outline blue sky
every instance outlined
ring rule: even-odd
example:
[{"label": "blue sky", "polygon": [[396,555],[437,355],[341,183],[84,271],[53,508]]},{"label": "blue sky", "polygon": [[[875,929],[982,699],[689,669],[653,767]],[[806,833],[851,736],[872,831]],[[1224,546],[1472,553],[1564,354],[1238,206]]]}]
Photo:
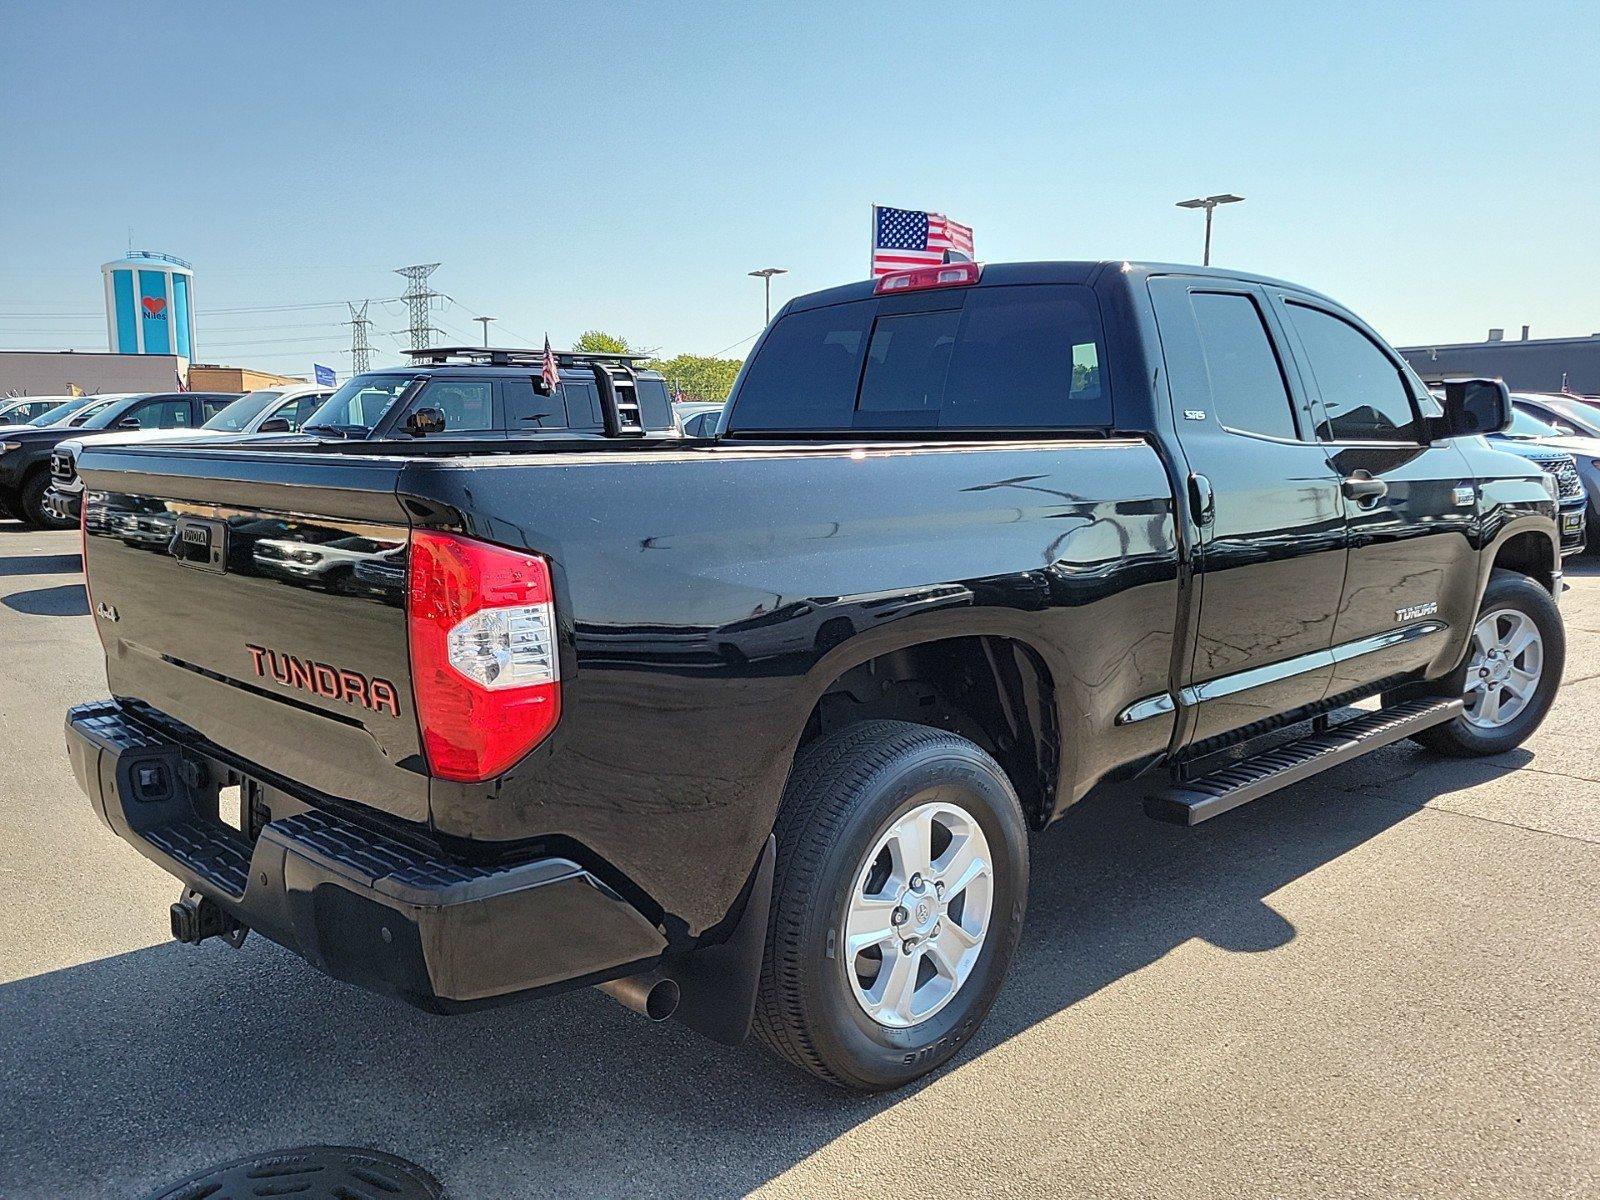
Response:
[{"label": "blue sky", "polygon": [[[1595,85],[1600,5],[1474,4],[612,4],[34,3],[0,14],[0,347],[105,347],[99,265],[133,243],[194,261],[201,358],[303,374],[314,359],[347,369],[341,308],[261,308],[397,296],[396,266],[439,260],[434,286],[455,300],[435,314],[451,339],[477,336],[474,314],[501,317],[500,342],[608,328],[663,352],[738,353],[762,323],[758,266],[785,266],[774,300],[866,275],[870,203],[937,209],[974,227],[980,259],[1117,258],[1199,261],[1201,221],[1173,201],[1226,190],[1248,199],[1217,214],[1215,261],[1306,282],[1354,306],[1395,342],[1478,340],[1492,324],[1552,337],[1600,331],[1600,92]],[[394,361],[402,308],[373,304],[379,362]]]}]

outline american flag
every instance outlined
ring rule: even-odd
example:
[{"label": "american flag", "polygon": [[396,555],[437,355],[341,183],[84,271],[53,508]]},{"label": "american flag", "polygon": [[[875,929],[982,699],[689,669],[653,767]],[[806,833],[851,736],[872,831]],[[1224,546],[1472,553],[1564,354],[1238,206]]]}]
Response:
[{"label": "american flag", "polygon": [[551,347],[548,333],[545,338],[541,379],[547,394],[553,395],[560,382],[557,363]]},{"label": "american flag", "polygon": [[874,277],[892,272],[952,261],[972,261],[975,253],[972,228],[957,223],[938,213],[874,206],[871,272]]}]

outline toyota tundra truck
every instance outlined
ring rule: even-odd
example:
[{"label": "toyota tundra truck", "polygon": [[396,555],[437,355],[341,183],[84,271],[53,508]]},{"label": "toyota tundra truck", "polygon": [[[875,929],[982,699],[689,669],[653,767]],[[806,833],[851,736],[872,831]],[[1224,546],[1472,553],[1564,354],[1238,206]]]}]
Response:
[{"label": "toyota tundra truck", "polygon": [[[71,766],[102,821],[181,883],[171,927],[181,942],[264,934],[336,978],[443,1013],[595,984],[634,1010],[737,1043],[749,1035],[822,1080],[857,1089],[890,1089],[940,1066],[969,1042],[1004,981],[1025,918],[1031,838],[1108,781],[1139,778],[1149,816],[1188,827],[1406,737],[1437,755],[1492,755],[1524,742],[1549,711],[1565,662],[1556,494],[1544,471],[1487,443],[1511,414],[1502,382],[1454,380],[1439,400],[1365,322],[1324,295],[1272,279],[1186,266],[1075,262],[932,266],[793,299],[760,336],[712,437],[645,440],[622,421],[595,440],[84,446],[83,561],[111,696],[67,715]],[[333,544],[355,563],[362,587],[319,591],[284,565]],[[607,413],[634,393],[630,366],[589,363]],[[125,537],[127,513],[158,536]]]}]

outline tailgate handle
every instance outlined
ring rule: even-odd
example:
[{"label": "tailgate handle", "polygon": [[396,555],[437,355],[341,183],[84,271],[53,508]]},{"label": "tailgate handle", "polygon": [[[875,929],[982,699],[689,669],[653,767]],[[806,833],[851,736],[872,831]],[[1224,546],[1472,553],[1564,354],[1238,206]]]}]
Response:
[{"label": "tailgate handle", "polygon": [[185,516],[179,518],[169,552],[180,562],[195,568],[222,573],[226,573],[227,524],[220,520]]}]

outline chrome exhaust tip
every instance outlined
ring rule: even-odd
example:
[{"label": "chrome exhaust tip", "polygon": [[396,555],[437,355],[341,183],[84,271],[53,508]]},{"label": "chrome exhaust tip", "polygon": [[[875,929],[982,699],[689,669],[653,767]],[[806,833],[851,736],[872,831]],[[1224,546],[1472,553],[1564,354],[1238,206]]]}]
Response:
[{"label": "chrome exhaust tip", "polygon": [[596,987],[625,1007],[644,1016],[652,1021],[662,1021],[671,1017],[677,1009],[680,998],[679,984],[657,971],[599,983]]}]

